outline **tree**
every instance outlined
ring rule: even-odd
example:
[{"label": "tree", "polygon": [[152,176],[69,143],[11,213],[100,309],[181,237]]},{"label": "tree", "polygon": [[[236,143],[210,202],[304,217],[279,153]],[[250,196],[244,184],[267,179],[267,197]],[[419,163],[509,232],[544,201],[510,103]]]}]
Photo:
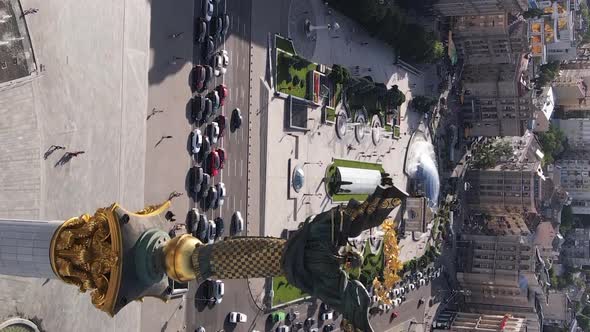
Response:
[{"label": "tree", "polygon": [[529,9],[523,13],[523,17],[526,19],[533,18],[539,18],[540,16],[545,14],[543,10],[538,8],[531,8]]},{"label": "tree", "polygon": [[423,113],[429,113],[431,109],[431,107],[437,104],[437,100],[433,98],[424,96],[417,96],[412,99],[412,107],[417,111]]},{"label": "tree", "polygon": [[539,141],[541,144],[544,155],[544,163],[551,163],[563,153],[568,148],[567,142],[567,138],[563,132],[558,128],[552,124],[551,124],[548,131],[544,133],[540,133],[538,136]]},{"label": "tree", "polygon": [[536,78],[535,81],[536,86],[539,87],[545,86],[552,82],[556,78],[559,76],[560,67],[560,63],[554,60],[553,62],[546,64],[540,66],[539,73],[539,77]]},{"label": "tree", "polygon": [[574,221],[573,214],[571,206],[568,205],[563,207],[561,212],[561,216],[560,233],[564,235],[570,230],[574,227]]},{"label": "tree", "polygon": [[349,70],[346,68],[340,65],[335,64],[332,66],[332,70],[328,76],[330,79],[336,83],[344,84],[345,83],[349,80],[351,76]]},{"label": "tree", "polygon": [[387,100],[389,105],[393,108],[395,108],[401,106],[405,101],[405,94],[398,89],[400,88],[396,85],[393,85],[391,89],[387,90]]}]

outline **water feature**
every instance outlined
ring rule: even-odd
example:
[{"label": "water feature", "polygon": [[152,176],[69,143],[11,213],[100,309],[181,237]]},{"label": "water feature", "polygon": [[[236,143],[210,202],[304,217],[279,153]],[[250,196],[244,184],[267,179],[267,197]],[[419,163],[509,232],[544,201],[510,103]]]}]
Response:
[{"label": "water feature", "polygon": [[409,149],[406,162],[406,172],[410,178],[415,179],[422,186],[425,196],[429,201],[429,205],[431,209],[436,209],[438,201],[440,187],[440,183],[434,148],[432,144],[424,134],[423,132],[417,131],[412,139]]}]

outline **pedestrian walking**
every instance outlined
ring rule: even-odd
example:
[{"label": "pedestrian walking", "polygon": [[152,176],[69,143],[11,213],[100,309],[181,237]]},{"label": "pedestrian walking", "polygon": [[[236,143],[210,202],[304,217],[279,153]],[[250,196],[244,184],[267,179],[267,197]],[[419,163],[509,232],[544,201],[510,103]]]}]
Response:
[{"label": "pedestrian walking", "polygon": [[178,32],[180,33],[175,33],[168,36],[172,39],[173,39],[177,38],[183,35],[185,33],[183,32]]},{"label": "pedestrian walking", "polygon": [[357,150],[351,145],[353,144],[348,144],[347,149],[348,153],[349,152],[353,150]]}]

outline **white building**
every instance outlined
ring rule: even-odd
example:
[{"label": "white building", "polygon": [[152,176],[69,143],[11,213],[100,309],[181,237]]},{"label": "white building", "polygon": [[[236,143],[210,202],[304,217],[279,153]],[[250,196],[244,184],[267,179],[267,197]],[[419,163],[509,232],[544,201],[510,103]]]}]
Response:
[{"label": "white building", "polygon": [[575,214],[590,214],[590,156],[588,152],[578,152],[574,154],[571,154],[556,162],[556,165],[561,167],[561,185],[563,189],[567,191],[571,199],[572,212]]},{"label": "white building", "polygon": [[545,87],[542,91],[536,98],[535,105],[537,108],[534,117],[535,121],[534,132],[545,132],[549,130],[550,119],[551,119],[555,106],[555,100],[552,87]]}]

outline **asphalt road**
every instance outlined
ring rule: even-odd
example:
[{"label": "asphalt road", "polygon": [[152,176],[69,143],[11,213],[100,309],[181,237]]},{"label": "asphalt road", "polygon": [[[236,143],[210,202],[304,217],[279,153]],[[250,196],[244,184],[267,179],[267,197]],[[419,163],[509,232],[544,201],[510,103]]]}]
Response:
[{"label": "asphalt road", "polygon": [[[230,223],[231,217],[235,211],[240,211],[244,219],[245,227],[247,227],[246,201],[247,197],[248,131],[250,68],[250,41],[248,37],[250,33],[251,1],[221,0],[216,9],[216,15],[225,12],[230,16],[230,28],[225,39],[217,41],[217,50],[225,49],[229,52],[230,64],[225,75],[215,79],[213,83],[208,86],[210,90],[222,83],[228,87],[229,95],[222,109],[221,114],[225,115],[228,123],[224,137],[218,142],[217,147],[225,150],[226,156],[225,164],[219,175],[215,177],[214,183],[223,182],[226,188],[227,194],[224,205],[218,209],[205,211],[209,220],[222,216],[225,222],[225,228],[224,237],[229,234]],[[249,323],[233,325],[228,322],[228,312],[237,311],[247,314],[249,322],[254,319],[258,309],[253,301],[248,287],[247,280],[225,280],[225,293],[222,303],[213,306],[204,301],[203,288],[195,282],[189,284],[189,294],[187,294],[186,326],[188,331],[193,331],[200,326],[205,327],[207,331],[216,331],[223,328],[227,331],[248,331]],[[229,125],[231,114],[235,108],[240,108],[242,116],[242,127],[232,132]],[[193,53],[193,60],[195,64],[203,63],[202,52],[200,45],[195,45]],[[200,17],[202,13],[200,0],[196,0],[195,5],[195,17]],[[199,207],[199,211],[204,212],[199,203],[191,200],[191,206]],[[205,125],[201,125],[201,129],[204,133]]]}]

